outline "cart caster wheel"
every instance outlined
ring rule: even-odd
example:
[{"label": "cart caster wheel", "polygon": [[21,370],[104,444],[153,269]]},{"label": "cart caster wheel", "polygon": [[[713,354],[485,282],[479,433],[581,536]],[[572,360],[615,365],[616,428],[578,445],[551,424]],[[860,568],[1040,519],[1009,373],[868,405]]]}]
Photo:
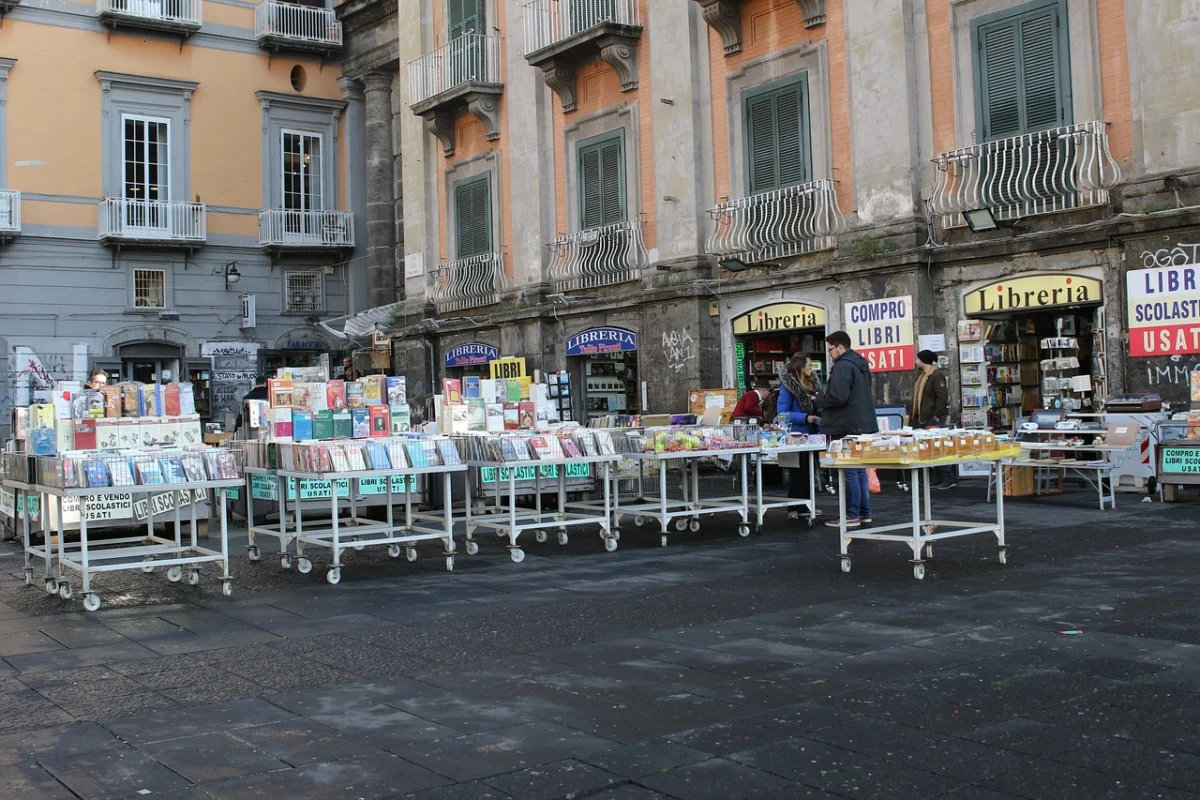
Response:
[{"label": "cart caster wheel", "polygon": [[510,557],[514,563],[520,563],[524,560],[525,556],[524,552],[519,548],[512,548],[510,551]]},{"label": "cart caster wheel", "polygon": [[806,523],[807,527],[812,528],[814,525],[815,520],[813,516],[806,517]]},{"label": "cart caster wheel", "polygon": [[563,546],[567,545],[569,540],[567,532],[559,532],[557,536],[558,545]]},{"label": "cart caster wheel", "polygon": [[199,569],[194,569],[189,571],[187,578],[188,585],[197,586],[200,582],[201,575]]},{"label": "cart caster wheel", "polygon": [[25,583],[28,585],[32,585],[34,578],[33,579],[34,573],[32,569],[27,569],[24,571]]},{"label": "cart caster wheel", "polygon": [[415,547],[407,547],[405,550],[405,557],[408,562],[413,562],[417,561],[418,557],[418,553]]},{"label": "cart caster wheel", "polygon": [[340,573],[340,567],[329,568],[326,575],[326,579],[329,584],[334,585],[340,583],[341,574]]},{"label": "cart caster wheel", "polygon": [[913,575],[916,580],[923,580],[925,577],[925,568],[924,564],[914,564],[913,571]]},{"label": "cart caster wheel", "polygon": [[59,585],[58,594],[62,600],[70,600],[73,595],[73,590],[70,584],[66,582],[64,582]]},{"label": "cart caster wheel", "polygon": [[699,520],[694,519],[690,521],[688,528],[692,533],[699,532],[701,526]]},{"label": "cart caster wheel", "polygon": [[998,551],[998,562],[1002,565],[1007,564],[1007,557],[1005,548]]},{"label": "cart caster wheel", "polygon": [[168,580],[173,583],[176,583],[181,581],[183,577],[183,572],[180,566],[176,565],[169,568],[167,575]]},{"label": "cart caster wheel", "polygon": [[614,540],[619,542],[621,538],[621,534],[619,530],[615,529],[612,532],[612,537]]},{"label": "cart caster wheel", "polygon": [[452,537],[446,540],[446,552],[452,554],[457,551],[457,547]]},{"label": "cart caster wheel", "polygon": [[402,552],[402,550],[400,546],[396,544],[393,544],[388,546],[388,555],[392,558],[399,558]]},{"label": "cart caster wheel", "polygon": [[453,571],[454,567],[454,556],[446,556],[446,571]]},{"label": "cart caster wheel", "polygon": [[608,552],[615,552],[618,548],[618,543],[616,539],[612,538],[606,538],[604,544],[605,550]]},{"label": "cart caster wheel", "polygon": [[680,519],[675,521],[675,529],[681,532],[687,530],[688,526],[688,521],[685,519]]},{"label": "cart caster wheel", "polygon": [[665,534],[660,537],[660,547],[666,548],[668,543],[668,538]]},{"label": "cart caster wheel", "polygon": [[47,579],[45,582],[44,587],[47,594],[52,596],[58,593],[59,587],[57,580],[53,579]]},{"label": "cart caster wheel", "polygon": [[852,568],[852,564],[851,559],[847,557],[843,557],[841,560],[841,571],[844,573],[850,573]]},{"label": "cart caster wheel", "polygon": [[151,563],[144,563],[141,567],[142,573],[147,574],[153,573],[155,566]]},{"label": "cart caster wheel", "polygon": [[641,527],[645,524],[645,519],[642,515],[638,515],[634,517],[634,525],[637,527]]},{"label": "cart caster wheel", "polygon": [[233,587],[231,581],[222,581],[221,592],[223,596],[228,597],[232,595],[233,591]]},{"label": "cart caster wheel", "polygon": [[[738,532],[739,536],[743,537],[748,537],[750,533],[750,526],[743,524],[738,527]],[[697,526],[698,529],[698,523]]]},{"label": "cart caster wheel", "polygon": [[933,545],[925,545],[925,559],[933,559]]},{"label": "cart caster wheel", "polygon": [[301,557],[296,560],[296,568],[299,573],[303,574],[307,574],[311,572],[313,567],[312,562],[307,558]]},{"label": "cart caster wheel", "polygon": [[88,593],[84,598],[83,605],[86,611],[93,612],[99,610],[101,606],[101,600],[99,596],[93,593]]},{"label": "cart caster wheel", "polygon": [[466,544],[466,551],[468,555],[474,555],[478,554],[479,548],[478,543],[472,540],[468,540]]},{"label": "cart caster wheel", "polygon": [[356,543],[352,545],[352,549],[357,552],[361,552],[365,549],[365,545]]},{"label": "cart caster wheel", "polygon": [[535,541],[539,543],[544,543],[548,540],[548,536],[547,532],[542,530],[538,530],[535,534]]},{"label": "cart caster wheel", "polygon": [[259,547],[256,545],[252,545],[248,547],[248,559],[252,562],[257,562],[261,560],[261,555]]}]

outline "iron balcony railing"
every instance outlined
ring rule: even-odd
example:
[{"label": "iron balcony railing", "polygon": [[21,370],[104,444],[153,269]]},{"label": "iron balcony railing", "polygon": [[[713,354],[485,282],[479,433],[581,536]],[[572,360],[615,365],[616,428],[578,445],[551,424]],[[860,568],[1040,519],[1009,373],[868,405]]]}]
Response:
[{"label": "iron balcony railing", "polygon": [[585,230],[568,235],[558,236],[552,246],[554,258],[550,270],[557,291],[577,290],[639,280],[649,259],[643,240],[641,220],[633,220]]},{"label": "iron balcony railing", "polygon": [[413,60],[409,65],[410,105],[414,105],[467,83],[501,84],[500,51],[500,41],[498,37],[475,34],[463,34],[440,47]]},{"label": "iron balcony railing", "polygon": [[343,211],[307,211],[280,209],[266,209],[259,212],[259,242],[261,247],[276,248],[352,248],[354,244],[353,214]]},{"label": "iron balcony railing", "polygon": [[466,258],[440,265],[429,273],[429,295],[439,312],[457,311],[491,305],[499,302],[501,293],[506,284],[503,253],[488,253]]},{"label": "iron balcony railing", "polygon": [[342,29],[333,10],[305,6],[271,0],[265,0],[255,7],[256,39],[262,44],[286,44],[299,47],[323,49],[339,47],[342,43]]},{"label": "iron balcony railing", "polygon": [[845,230],[846,222],[838,206],[835,181],[825,179],[727,201],[709,212],[714,224],[706,243],[706,251],[717,256],[737,257],[749,264],[831,249],[836,246],[836,236]]},{"label": "iron balcony railing", "polygon": [[103,241],[145,241],[184,244],[202,244],[206,237],[206,209],[203,204],[183,202],[161,201],[146,201],[118,198],[103,198],[99,204],[99,238]]},{"label": "iron balcony railing", "polygon": [[526,53],[533,52],[577,35],[604,23],[612,23],[630,26],[639,25],[637,0],[533,0],[523,6],[523,13]]},{"label": "iron balcony railing", "polygon": [[1110,190],[1120,182],[1121,171],[1110,151],[1104,121],[1092,121],[980,144],[942,154],[933,161],[937,167],[936,181],[930,202],[933,212],[941,217],[942,228],[964,226],[963,212],[987,207],[998,221],[1108,204]]},{"label": "iron balcony railing", "polygon": [[0,236],[12,236],[21,233],[21,193],[13,190],[0,190]]},{"label": "iron balcony railing", "polygon": [[102,19],[116,19],[146,22],[150,27],[173,28],[189,30],[200,29],[202,22],[202,0],[96,0],[97,15]]}]

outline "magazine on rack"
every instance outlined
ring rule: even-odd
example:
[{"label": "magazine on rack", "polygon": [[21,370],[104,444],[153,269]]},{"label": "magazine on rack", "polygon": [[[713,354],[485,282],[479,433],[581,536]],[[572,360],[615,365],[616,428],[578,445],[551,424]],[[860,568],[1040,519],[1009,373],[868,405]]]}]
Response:
[{"label": "magazine on rack", "polygon": [[181,458],[176,457],[174,458],[164,458],[159,460],[159,466],[165,483],[187,483],[188,479]]},{"label": "magazine on rack", "polygon": [[370,442],[365,445],[365,449],[367,460],[372,470],[388,470],[392,468],[386,447],[381,442]]},{"label": "magazine on rack", "polygon": [[104,461],[97,459],[89,459],[85,464],[85,475],[88,488],[106,487],[110,485],[109,472]]}]

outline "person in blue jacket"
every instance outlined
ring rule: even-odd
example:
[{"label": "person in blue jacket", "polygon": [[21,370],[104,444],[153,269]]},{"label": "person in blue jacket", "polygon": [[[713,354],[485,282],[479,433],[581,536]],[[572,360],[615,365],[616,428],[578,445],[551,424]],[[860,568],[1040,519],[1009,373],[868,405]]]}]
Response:
[{"label": "person in blue jacket", "polygon": [[[811,360],[805,355],[795,354],[786,363],[779,375],[780,387],[777,402],[777,419],[784,419],[792,432],[814,434],[819,432],[819,411],[815,402],[821,391],[821,386]],[[792,499],[809,499],[810,461],[807,454],[793,454],[781,456],[781,466],[788,467],[788,497]],[[801,514],[797,511],[790,511],[789,519],[799,519]],[[814,517],[821,512],[814,510]]]}]

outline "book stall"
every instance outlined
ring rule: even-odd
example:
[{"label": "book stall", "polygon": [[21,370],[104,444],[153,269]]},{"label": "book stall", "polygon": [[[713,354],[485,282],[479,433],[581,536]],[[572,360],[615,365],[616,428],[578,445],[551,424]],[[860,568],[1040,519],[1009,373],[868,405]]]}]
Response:
[{"label": "book stall", "polygon": [[[1161,500],[1165,502],[1178,502],[1186,491],[1200,485],[1200,412],[1179,413],[1176,419],[1158,424],[1156,433],[1158,442],[1157,461],[1158,486]],[[1200,379],[1193,377],[1194,382],[1200,384]]]},{"label": "book stall", "polygon": [[[997,493],[995,522],[934,519],[931,503],[929,468],[939,466],[957,466],[964,463],[998,461],[1020,456],[1020,447],[987,431],[943,429],[917,430],[903,429],[895,432],[847,437],[829,443],[828,455],[820,461],[823,467],[836,470],[838,475],[839,529],[839,553],[842,571],[849,574],[852,567],[849,545],[855,539],[901,542],[911,547],[914,578],[924,579],[926,560],[933,557],[933,541],[978,534],[994,534],[997,540],[999,563],[1007,563],[1002,489],[999,471],[993,471]],[[865,525],[853,528],[846,525],[845,470],[866,467],[908,472],[912,513],[911,521],[887,525]]]},{"label": "book stall", "polygon": [[[812,527],[815,519],[816,476],[819,454],[827,448],[827,437],[822,434],[789,434],[783,431],[763,430],[760,435],[760,452],[755,458],[755,494],[750,500],[750,509],[755,515],[757,532],[761,530],[765,513],[772,509],[801,509],[808,528]],[[808,475],[809,481],[807,496],[803,498],[782,497],[764,494],[762,467],[764,463],[779,462],[780,457],[807,459],[809,463]]]},{"label": "book stall", "polygon": [[[75,594],[69,573],[78,573],[85,610],[99,610],[102,600],[92,585],[94,574],[119,571],[151,572],[166,567],[168,581],[179,582],[186,577],[190,586],[200,583],[202,565],[212,563],[219,569],[223,595],[233,594],[229,567],[226,492],[244,484],[239,452],[198,445],[190,447],[154,447],[112,450],[69,450],[55,455],[35,457],[34,472],[47,533],[40,548],[26,539],[26,583],[34,583],[30,558],[42,558],[46,567],[45,590],[67,601]],[[109,519],[120,509],[145,522],[145,534],[89,540],[90,522]],[[215,491],[219,525],[216,545],[200,547],[198,501],[210,493]],[[79,523],[79,540],[67,542],[67,521],[72,510]],[[159,535],[154,523],[168,517],[167,531]],[[187,508],[187,536],[183,527],[183,508]]]}]

